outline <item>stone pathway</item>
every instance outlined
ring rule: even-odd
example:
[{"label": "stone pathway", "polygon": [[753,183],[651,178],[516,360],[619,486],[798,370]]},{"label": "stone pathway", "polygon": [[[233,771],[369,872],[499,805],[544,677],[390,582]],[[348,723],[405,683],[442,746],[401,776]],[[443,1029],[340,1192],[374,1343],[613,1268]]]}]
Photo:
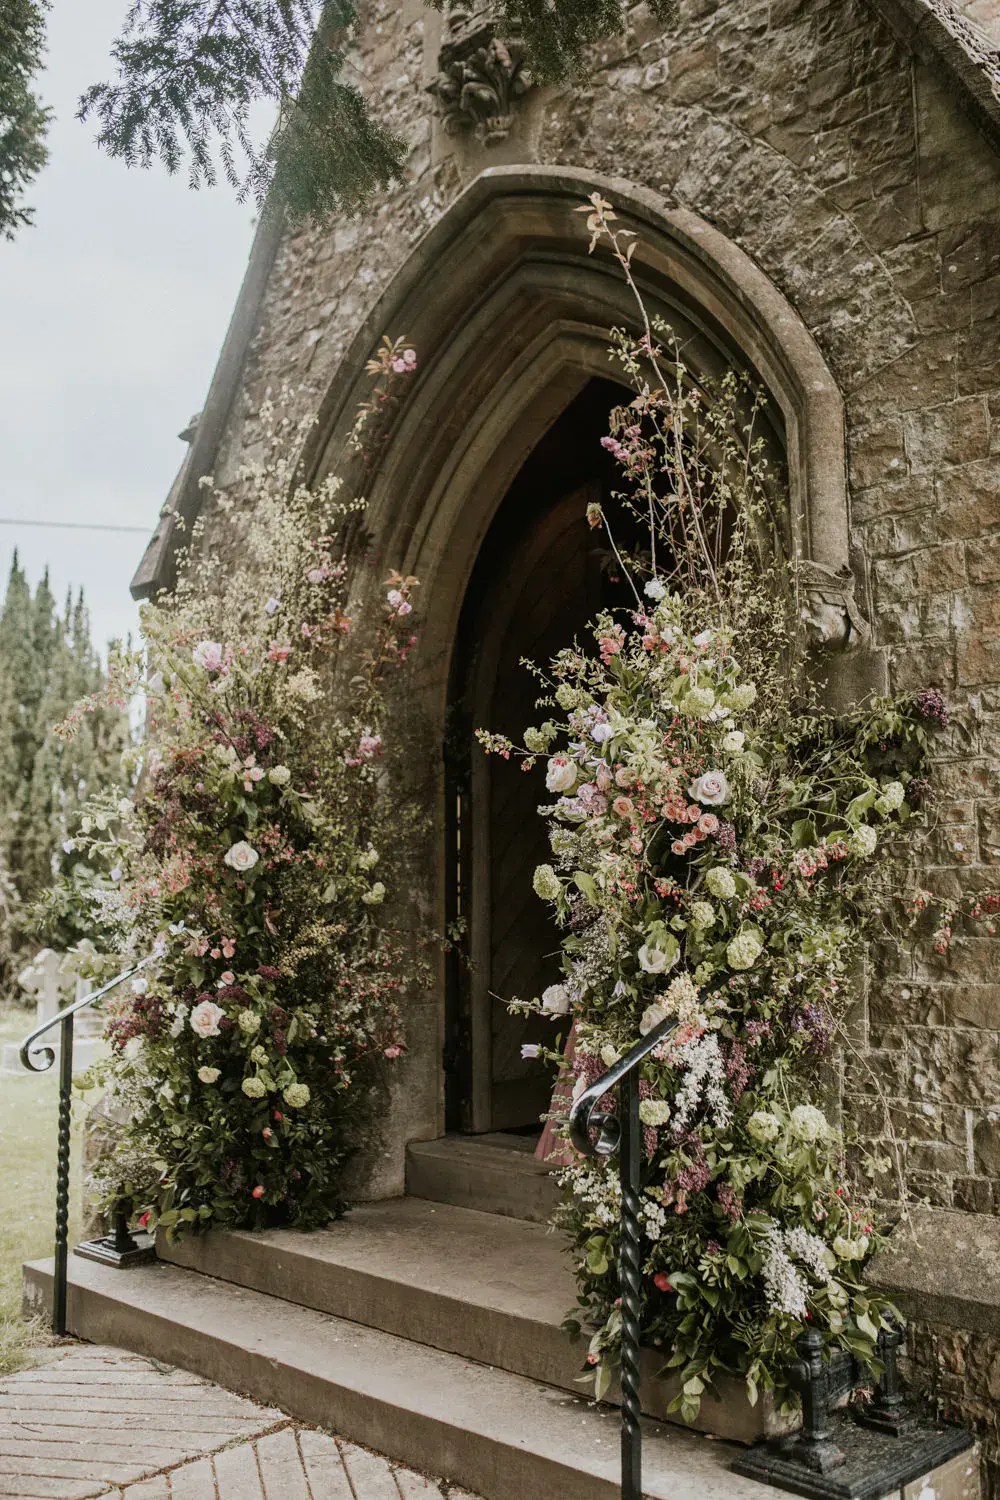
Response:
[{"label": "stone pathway", "polygon": [[53,1351],[44,1362],[0,1381],[0,1496],[28,1500],[296,1500],[477,1500],[466,1492],[398,1466],[373,1453],[294,1421],[278,1410],[262,1407],[186,1372],[109,1347],[74,1345]]}]

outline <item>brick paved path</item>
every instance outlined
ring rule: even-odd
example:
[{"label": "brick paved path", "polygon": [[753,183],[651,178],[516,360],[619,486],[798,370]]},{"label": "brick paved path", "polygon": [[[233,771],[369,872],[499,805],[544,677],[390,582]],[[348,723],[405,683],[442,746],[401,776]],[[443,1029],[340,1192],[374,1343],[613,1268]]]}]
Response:
[{"label": "brick paved path", "polygon": [[0,1381],[0,1497],[27,1500],[259,1500],[476,1500],[465,1492],[397,1466],[379,1456],[320,1431],[297,1424],[280,1411],[259,1406],[195,1376],[113,1348],[77,1344],[54,1352],[45,1362]]}]

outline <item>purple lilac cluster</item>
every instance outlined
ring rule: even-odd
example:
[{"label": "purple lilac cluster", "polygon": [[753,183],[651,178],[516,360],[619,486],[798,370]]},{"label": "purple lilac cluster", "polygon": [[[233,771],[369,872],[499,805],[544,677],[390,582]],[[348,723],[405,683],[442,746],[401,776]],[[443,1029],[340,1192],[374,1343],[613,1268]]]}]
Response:
[{"label": "purple lilac cluster", "polygon": [[921,717],[942,727],[946,727],[949,721],[949,714],[947,705],[942,694],[938,689],[930,687],[924,689],[914,697],[914,706]]}]

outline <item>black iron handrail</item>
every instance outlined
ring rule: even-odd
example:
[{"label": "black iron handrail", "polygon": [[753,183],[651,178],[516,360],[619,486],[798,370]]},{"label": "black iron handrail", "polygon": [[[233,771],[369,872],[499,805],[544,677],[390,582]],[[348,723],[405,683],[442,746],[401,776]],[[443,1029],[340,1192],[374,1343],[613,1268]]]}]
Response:
[{"label": "black iron handrail", "polygon": [[[621,1321],[620,1383],[621,1395],[621,1500],[642,1500],[642,1442],[640,1382],[642,1295],[640,1201],[643,1133],[639,1113],[639,1066],[679,1024],[676,1017],[668,1018],[652,1029],[598,1080],[579,1095],[570,1111],[569,1130],[572,1143],[581,1154],[608,1156],[618,1152],[622,1201],[618,1263]],[[601,1100],[621,1085],[616,1110],[598,1110]]]},{"label": "black iron handrail", "polygon": [[[76,1000],[31,1032],[20,1047],[19,1055],[22,1066],[33,1072],[45,1072],[53,1066],[56,1054],[52,1046],[34,1047],[37,1041],[56,1026],[60,1027],[59,1059],[60,1063],[57,1150],[55,1243],[53,1284],[52,1325],[54,1333],[60,1336],[66,1334],[67,1308],[68,1231],[69,1207],[73,1052],[75,1016],[150,964],[154,958],[150,955],[142,959],[99,988]],[[116,1226],[116,1237],[120,1237],[122,1226]]]}]

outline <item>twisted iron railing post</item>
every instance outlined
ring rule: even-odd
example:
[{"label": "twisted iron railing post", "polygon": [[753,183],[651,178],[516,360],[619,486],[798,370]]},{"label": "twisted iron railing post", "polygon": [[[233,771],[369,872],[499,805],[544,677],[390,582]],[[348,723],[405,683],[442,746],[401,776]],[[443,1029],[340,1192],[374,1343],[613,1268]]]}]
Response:
[{"label": "twisted iron railing post", "polygon": [[[641,1333],[643,1299],[640,1206],[643,1134],[639,1113],[639,1083],[641,1064],[678,1024],[675,1018],[669,1018],[650,1031],[595,1083],[581,1093],[571,1108],[569,1127],[572,1143],[584,1155],[610,1156],[617,1151],[622,1200],[618,1255],[621,1325],[620,1381],[621,1393],[621,1500],[642,1500]],[[599,1103],[618,1087],[617,1109],[598,1110]]]},{"label": "twisted iron railing post", "polygon": [[622,1500],[642,1500],[642,1453],[640,1375],[642,1294],[639,1206],[642,1136],[639,1114],[638,1071],[634,1070],[624,1078],[620,1087],[626,1097],[619,1106],[621,1133],[619,1148],[619,1172],[622,1194],[622,1204],[618,1262],[622,1327],[620,1373],[622,1429],[621,1434]]},{"label": "twisted iron railing post", "polygon": [[67,1331],[67,1283],[72,1105],[72,1084],[74,1017],[70,1012],[61,1021],[57,1144],[55,1254],[52,1314],[53,1333],[62,1337]]},{"label": "twisted iron railing post", "polygon": [[18,1051],[22,1066],[32,1072],[45,1072],[53,1066],[56,1055],[52,1045],[34,1046],[39,1039],[58,1025],[60,1031],[56,1182],[56,1201],[52,1311],[52,1325],[55,1335],[62,1336],[67,1332],[68,1241],[71,1153],[74,1016],[153,962],[150,955],[128,968],[98,989],[76,1000],[31,1032]]}]

